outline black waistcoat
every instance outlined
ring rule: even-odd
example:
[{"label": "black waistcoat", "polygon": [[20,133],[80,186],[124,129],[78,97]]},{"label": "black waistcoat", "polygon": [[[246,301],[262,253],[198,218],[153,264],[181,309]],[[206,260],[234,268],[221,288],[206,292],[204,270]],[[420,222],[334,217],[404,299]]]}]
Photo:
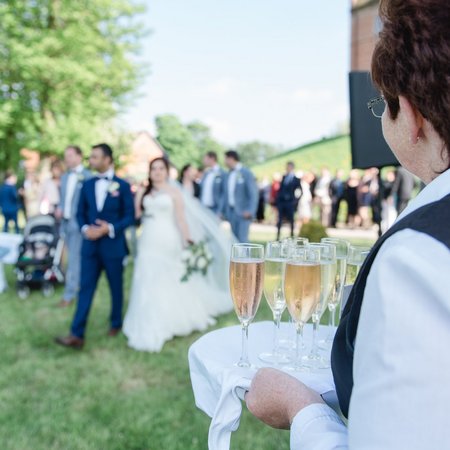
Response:
[{"label": "black waistcoat", "polygon": [[353,368],[354,346],[362,302],[368,274],[379,250],[386,240],[395,233],[404,229],[410,229],[425,233],[444,244],[450,249],[450,194],[440,200],[426,205],[409,214],[399,221],[376,242],[361,268],[343,312],[340,324],[337,330],[332,349],[331,362],[334,380],[341,410],[345,417],[348,417],[348,410],[353,387]]}]

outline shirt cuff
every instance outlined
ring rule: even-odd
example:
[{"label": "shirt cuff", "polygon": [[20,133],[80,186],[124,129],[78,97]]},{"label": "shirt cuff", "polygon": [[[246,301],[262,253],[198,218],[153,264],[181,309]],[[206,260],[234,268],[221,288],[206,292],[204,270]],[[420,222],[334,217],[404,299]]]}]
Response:
[{"label": "shirt cuff", "polygon": [[89,225],[83,225],[81,229],[81,232],[84,237],[85,237],[86,230],[89,228]]},{"label": "shirt cuff", "polygon": [[109,238],[114,239],[115,237],[115,233],[114,226],[112,224],[108,223],[109,232],[108,233]]},{"label": "shirt cuff", "polygon": [[316,403],[308,406],[304,408],[295,416],[291,426],[290,446],[291,450],[295,450],[299,449],[310,450],[347,449],[347,429],[343,422],[335,411],[327,405]]}]

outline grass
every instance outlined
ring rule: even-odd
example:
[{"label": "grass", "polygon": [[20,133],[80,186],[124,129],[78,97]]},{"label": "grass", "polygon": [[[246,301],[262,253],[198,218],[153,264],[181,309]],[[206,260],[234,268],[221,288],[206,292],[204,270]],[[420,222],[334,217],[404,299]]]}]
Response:
[{"label": "grass", "polygon": [[345,135],[314,142],[280,154],[273,157],[260,164],[255,165],[251,168],[257,178],[260,179],[266,177],[271,180],[273,174],[277,172],[284,173],[285,165],[289,160],[294,162],[297,170],[308,171],[319,171],[322,166],[327,166],[333,174],[336,169],[343,169],[346,174],[351,170],[351,158],[350,137]]},{"label": "grass", "polygon": [[[1,450],[98,449],[152,449],[183,450],[206,449],[210,419],[195,407],[189,376],[187,353],[189,347],[201,334],[196,332],[185,338],[177,338],[167,343],[160,354],[137,352],[128,348],[122,335],[112,338],[106,336],[110,303],[108,288],[102,277],[95,299],[87,331],[87,344],[82,352],[65,349],[53,344],[53,337],[68,332],[73,310],[54,308],[61,294],[60,288],[52,298],[43,298],[40,292],[35,292],[25,301],[19,300],[12,289],[0,295],[0,446]],[[258,421],[244,408],[240,429],[232,435],[232,449],[289,449],[289,432],[270,429]],[[212,329],[237,324],[234,313],[221,316]],[[270,313],[268,307],[262,302],[256,320],[270,320]],[[127,267],[125,292],[129,292],[129,285],[132,268]],[[9,266],[6,273],[11,287],[14,282],[14,274]],[[253,235],[255,241],[264,239],[263,235]]]}]

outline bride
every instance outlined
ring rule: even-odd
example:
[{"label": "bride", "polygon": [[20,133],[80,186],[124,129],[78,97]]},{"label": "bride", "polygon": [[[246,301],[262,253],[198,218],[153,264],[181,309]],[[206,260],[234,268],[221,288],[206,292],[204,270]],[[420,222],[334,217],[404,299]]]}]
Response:
[{"label": "bride", "polygon": [[[139,241],[132,282],[130,301],[124,321],[123,330],[128,339],[128,345],[134,349],[155,352],[160,351],[164,343],[175,336],[187,335],[196,330],[202,330],[215,323],[213,316],[230,311],[232,307],[228,289],[228,272],[227,267],[232,238],[225,234],[216,218],[202,207],[197,200],[191,198],[177,185],[169,181],[169,164],[165,158],[157,158],[151,162],[149,172],[149,184],[144,191],[136,195],[136,216],[142,219],[142,232]],[[195,273],[190,276],[186,282],[180,281],[186,271],[182,260],[183,252],[190,244],[205,239],[214,259],[205,276]]]}]

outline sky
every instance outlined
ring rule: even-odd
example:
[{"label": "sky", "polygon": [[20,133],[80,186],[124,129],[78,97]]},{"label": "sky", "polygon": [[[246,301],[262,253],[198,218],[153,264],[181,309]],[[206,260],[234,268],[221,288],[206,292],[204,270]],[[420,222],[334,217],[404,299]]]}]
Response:
[{"label": "sky", "polygon": [[155,133],[154,118],[159,115],[169,113],[177,115],[183,123],[198,120],[210,126],[213,136],[227,146],[255,140],[271,143],[287,149],[333,134],[349,118],[348,95],[348,73],[350,65],[350,0],[148,0],[148,10],[145,17],[145,24],[151,31],[144,41],[143,51],[140,58],[150,65],[149,75],[139,90],[138,98],[124,116],[125,127],[133,131],[145,130]]}]

